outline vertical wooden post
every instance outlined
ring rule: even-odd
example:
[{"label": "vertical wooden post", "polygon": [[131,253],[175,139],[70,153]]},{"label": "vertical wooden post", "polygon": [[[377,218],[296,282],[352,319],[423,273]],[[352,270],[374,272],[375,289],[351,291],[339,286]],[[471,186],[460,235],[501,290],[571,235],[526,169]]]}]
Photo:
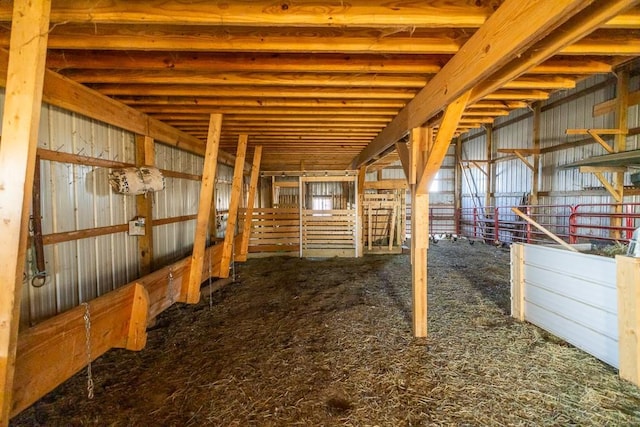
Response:
[{"label": "vertical wooden post", "polygon": [[254,210],[254,204],[256,189],[259,179],[260,167],[262,152],[262,145],[255,147],[250,179],[250,184],[247,202],[245,218],[243,226],[241,247],[237,259],[239,261],[246,261],[248,256],[248,250],[251,231],[253,210]]},{"label": "vertical wooden post", "polygon": [[[413,331],[415,337],[427,337],[427,258],[429,223],[429,199],[428,188],[419,188],[419,182],[426,165],[426,152],[431,143],[433,134],[431,128],[416,128],[411,131],[410,168],[409,172],[411,193],[411,251]],[[422,186],[428,187],[428,183]]]},{"label": "vertical wooden post", "polygon": [[[621,152],[626,150],[626,141],[628,130],[628,121],[629,85],[629,72],[628,67],[624,66],[617,70],[618,81],[616,87],[617,91],[616,100],[616,126],[622,133],[615,135],[614,144],[614,152]],[[620,203],[624,202],[624,172],[614,172],[615,185],[614,186],[616,191],[620,196]],[[620,227],[624,224],[621,214],[625,213],[622,205],[616,205],[614,208],[614,213],[619,215],[611,218],[611,227]],[[623,236],[621,230],[613,230],[612,237],[620,240]]]},{"label": "vertical wooden post", "polygon": [[516,243],[511,246],[511,278],[510,282],[511,290],[511,316],[520,321],[525,321],[524,312],[524,244]]},{"label": "vertical wooden post", "polygon": [[240,135],[239,137],[232,185],[232,189],[228,213],[227,227],[225,231],[225,235],[219,273],[219,277],[224,278],[229,277],[229,269],[231,262],[237,217],[238,210],[242,193],[242,183],[244,170],[244,166],[248,139],[248,135]]},{"label": "vertical wooden post", "polygon": [[495,192],[496,176],[495,165],[493,161],[494,154],[493,128],[491,124],[485,125],[486,135],[486,146],[487,168],[485,191],[485,215],[490,214],[486,208],[494,204],[494,200],[493,196]]},{"label": "vertical wooden post", "polygon": [[2,241],[0,248],[0,395],[2,410],[0,425],[8,425],[10,414],[21,298],[22,279],[26,253],[28,220],[32,191],[40,116],[51,3],[47,0],[38,1],[14,0],[4,107],[2,122],[2,141],[0,145],[0,234]]},{"label": "vertical wooden post", "polygon": [[453,197],[453,207],[456,213],[456,234],[460,234],[462,231],[460,228],[460,209],[462,209],[462,138],[457,136],[456,141],[456,160],[454,180]]},{"label": "vertical wooden post", "polygon": [[358,171],[358,174],[356,183],[357,187],[356,191],[357,197],[356,203],[357,203],[358,221],[357,228],[358,226],[359,234],[357,243],[358,247],[358,256],[363,256],[364,252],[364,201],[365,193],[364,186],[366,178],[366,166],[362,166]]},{"label": "vertical wooden post", "polygon": [[[153,252],[152,195],[138,195],[136,198],[136,209],[137,215],[145,218],[145,234],[142,236],[137,236],[138,241],[139,261],[139,275],[142,276],[149,274],[153,269]],[[155,149],[154,140],[148,136],[136,135],[136,166],[153,166],[155,161]]]},{"label": "vertical wooden post", "polygon": [[533,147],[534,151],[533,158],[532,185],[532,189],[530,203],[536,206],[539,202],[538,197],[540,182],[540,156],[539,152],[541,145],[540,137],[541,133],[541,102],[535,102],[533,110]]},{"label": "vertical wooden post", "polygon": [[412,285],[413,327],[414,337],[427,337],[427,252],[428,248],[429,210],[429,193],[419,194],[414,187],[412,190],[412,219],[411,226],[412,232],[411,243]]},{"label": "vertical wooden post", "polygon": [[215,182],[216,170],[222,120],[222,114],[211,114],[210,118],[207,141],[204,160],[204,165],[195,233],[193,249],[189,269],[188,280],[184,280],[179,301],[193,304],[197,303],[200,298],[200,289],[204,260],[205,248],[208,231],[208,224]]},{"label": "vertical wooden post", "polygon": [[618,303],[619,356],[619,373],[620,377],[640,387],[640,258],[636,258],[624,256],[616,256]]}]

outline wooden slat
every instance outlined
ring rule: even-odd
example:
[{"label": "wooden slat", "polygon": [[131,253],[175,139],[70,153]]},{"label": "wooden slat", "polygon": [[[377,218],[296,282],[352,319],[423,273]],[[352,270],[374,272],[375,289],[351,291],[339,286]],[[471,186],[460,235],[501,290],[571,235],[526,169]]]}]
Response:
[{"label": "wooden slat", "polygon": [[0,246],[0,280],[2,296],[0,300],[0,315],[2,325],[0,332],[0,425],[5,426],[9,423],[12,398],[17,339],[20,315],[23,275],[26,255],[29,212],[32,195],[43,86],[43,81],[49,22],[50,0],[36,1],[16,0],[12,14],[10,53],[5,56],[7,66],[1,67],[6,73],[6,92],[2,120],[2,141],[0,149],[0,233],[3,242]]},{"label": "wooden slat", "polygon": [[188,280],[181,293],[181,301],[194,304],[200,301],[200,288],[206,241],[208,236],[208,225],[212,204],[215,181],[221,129],[222,125],[222,115],[211,115],[205,155],[204,160],[204,166],[202,182],[200,189],[199,205],[192,253]]}]

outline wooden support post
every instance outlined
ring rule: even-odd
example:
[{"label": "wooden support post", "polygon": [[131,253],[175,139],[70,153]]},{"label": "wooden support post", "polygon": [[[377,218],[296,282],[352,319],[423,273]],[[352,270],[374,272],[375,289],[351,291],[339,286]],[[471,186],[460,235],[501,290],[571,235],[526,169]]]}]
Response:
[{"label": "wooden support post", "polygon": [[431,129],[417,128],[411,130],[411,148],[410,177],[415,178],[411,184],[411,253],[412,275],[412,296],[413,330],[415,337],[427,337],[427,258],[429,223],[429,197],[428,190],[420,192],[419,179],[425,171],[426,165],[426,156],[424,156],[432,139]]},{"label": "wooden support post", "polygon": [[31,201],[40,117],[51,2],[47,0],[38,1],[14,0],[4,107],[2,121],[2,141],[0,145],[0,234],[2,241],[0,248],[0,284],[1,288],[0,309],[0,398],[1,406],[0,425],[4,426],[9,424],[21,300],[23,272],[26,254],[29,211]]},{"label": "wooden support post", "polygon": [[358,203],[357,209],[359,217],[358,220],[359,224],[357,225],[360,231],[358,241],[358,252],[359,256],[363,256],[364,252],[364,204],[365,190],[366,170],[366,166],[363,166],[358,169],[357,186],[357,192],[358,198],[356,202]]},{"label": "wooden support post", "polygon": [[[455,144],[455,163],[454,186],[454,204],[455,212],[459,213],[462,206],[462,142],[462,138],[458,137],[457,136]],[[459,221],[455,225],[456,233],[459,234],[461,233],[460,226],[460,218],[458,215],[457,220]]]},{"label": "wooden support post", "polygon": [[540,154],[541,142],[541,102],[536,102],[533,107],[533,146],[534,152],[533,156],[532,181],[532,188],[530,202],[533,206],[539,203],[540,177],[540,164],[541,158]]},{"label": "wooden support post", "polygon": [[248,135],[240,135],[238,142],[237,152],[232,185],[232,189],[228,212],[227,227],[225,231],[225,236],[222,255],[218,277],[223,278],[229,277],[229,269],[231,262],[237,217],[238,209],[240,204],[240,200],[242,196],[242,185],[244,165],[248,140]]},{"label": "wooden support post", "polygon": [[134,286],[133,298],[130,317],[129,320],[127,337],[124,346],[127,350],[140,351],[145,347],[147,339],[147,329],[149,309],[150,302],[148,293],[143,284],[137,283]]},{"label": "wooden support post", "polygon": [[222,114],[211,114],[209,125],[207,143],[205,152],[204,163],[198,210],[193,249],[188,277],[188,280],[184,281],[181,290],[180,301],[192,304],[199,302],[200,298],[200,287],[202,279],[202,274],[206,242],[208,231],[208,225],[215,183],[216,170],[222,120]]},{"label": "wooden support post", "polygon": [[524,304],[524,287],[525,283],[524,272],[524,244],[516,243],[511,246],[511,278],[510,282],[511,288],[511,316],[520,321],[525,321]]},{"label": "wooden support post", "polygon": [[620,377],[631,382],[640,387],[640,258],[636,258],[624,256],[616,256],[618,302],[619,370]]},{"label": "wooden support post", "polygon": [[243,262],[247,260],[249,243],[252,226],[252,219],[256,189],[259,179],[260,167],[262,152],[262,146],[260,145],[255,148],[251,172],[249,192],[247,202],[245,217],[242,234],[242,241],[241,246],[237,260]]},{"label": "wooden support post", "polygon": [[[495,200],[494,196],[496,185],[497,176],[496,173],[496,166],[494,159],[496,151],[493,139],[493,126],[489,124],[485,126],[486,136],[486,155],[487,159],[485,175],[486,179],[485,194],[485,208],[495,204]],[[471,162],[481,171],[485,170],[476,162]]]},{"label": "wooden support post", "polygon": [[429,225],[429,193],[417,193],[415,186],[412,190],[412,219],[411,226],[412,232],[411,243],[412,285],[413,327],[414,337],[427,337],[427,257]]},{"label": "wooden support post", "polygon": [[410,159],[409,161],[410,154],[406,143],[401,143],[399,142],[395,144],[396,148],[406,179],[409,180],[409,176],[410,174],[409,169],[409,165]]},{"label": "wooden support post", "polygon": [[[143,276],[149,274],[153,269],[153,220],[152,213],[153,203],[152,205],[153,195],[146,194],[136,196],[136,209],[137,215],[145,218],[145,234],[141,236],[137,236],[139,257],[139,276]],[[154,140],[147,136],[136,135],[136,166],[153,166],[155,161],[155,147]]]},{"label": "wooden support post", "polygon": [[[617,71],[618,81],[617,80],[616,113],[616,128],[621,131],[614,138],[614,152],[622,152],[626,150],[626,139],[628,131],[628,125],[627,121],[628,117],[629,91],[629,71],[626,65]],[[620,229],[623,224],[622,214],[624,213],[624,207],[620,204],[614,207],[614,216],[611,220],[611,226],[619,228],[613,230],[612,235],[615,239],[621,239],[623,235]],[[619,196],[619,203],[624,202],[624,172],[616,172],[614,176],[615,183],[614,187]]]}]

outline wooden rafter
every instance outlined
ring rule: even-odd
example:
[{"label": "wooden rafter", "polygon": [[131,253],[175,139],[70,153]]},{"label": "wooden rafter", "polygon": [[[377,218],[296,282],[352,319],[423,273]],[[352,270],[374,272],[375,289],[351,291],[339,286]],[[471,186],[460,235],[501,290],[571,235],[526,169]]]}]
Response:
[{"label": "wooden rafter", "polygon": [[[439,110],[488,77],[493,69],[502,67],[514,57],[523,53],[536,42],[584,8],[584,2],[536,2],[506,1],[465,44],[463,49],[452,58],[443,68],[369,145],[352,163],[352,167],[358,167],[393,144],[409,129],[420,125],[437,114]],[[477,52],[485,52],[484,56],[478,57]],[[518,30],[508,32],[509,28]]]}]

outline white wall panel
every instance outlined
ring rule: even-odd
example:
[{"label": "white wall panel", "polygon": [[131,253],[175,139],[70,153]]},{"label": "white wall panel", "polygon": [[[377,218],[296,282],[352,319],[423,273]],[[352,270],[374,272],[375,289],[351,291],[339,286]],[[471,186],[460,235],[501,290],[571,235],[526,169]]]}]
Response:
[{"label": "white wall panel", "polygon": [[547,330],[611,365],[618,368],[618,332],[617,309],[616,270],[615,259],[584,254],[548,247],[532,245],[524,245],[524,281],[525,319]]}]

